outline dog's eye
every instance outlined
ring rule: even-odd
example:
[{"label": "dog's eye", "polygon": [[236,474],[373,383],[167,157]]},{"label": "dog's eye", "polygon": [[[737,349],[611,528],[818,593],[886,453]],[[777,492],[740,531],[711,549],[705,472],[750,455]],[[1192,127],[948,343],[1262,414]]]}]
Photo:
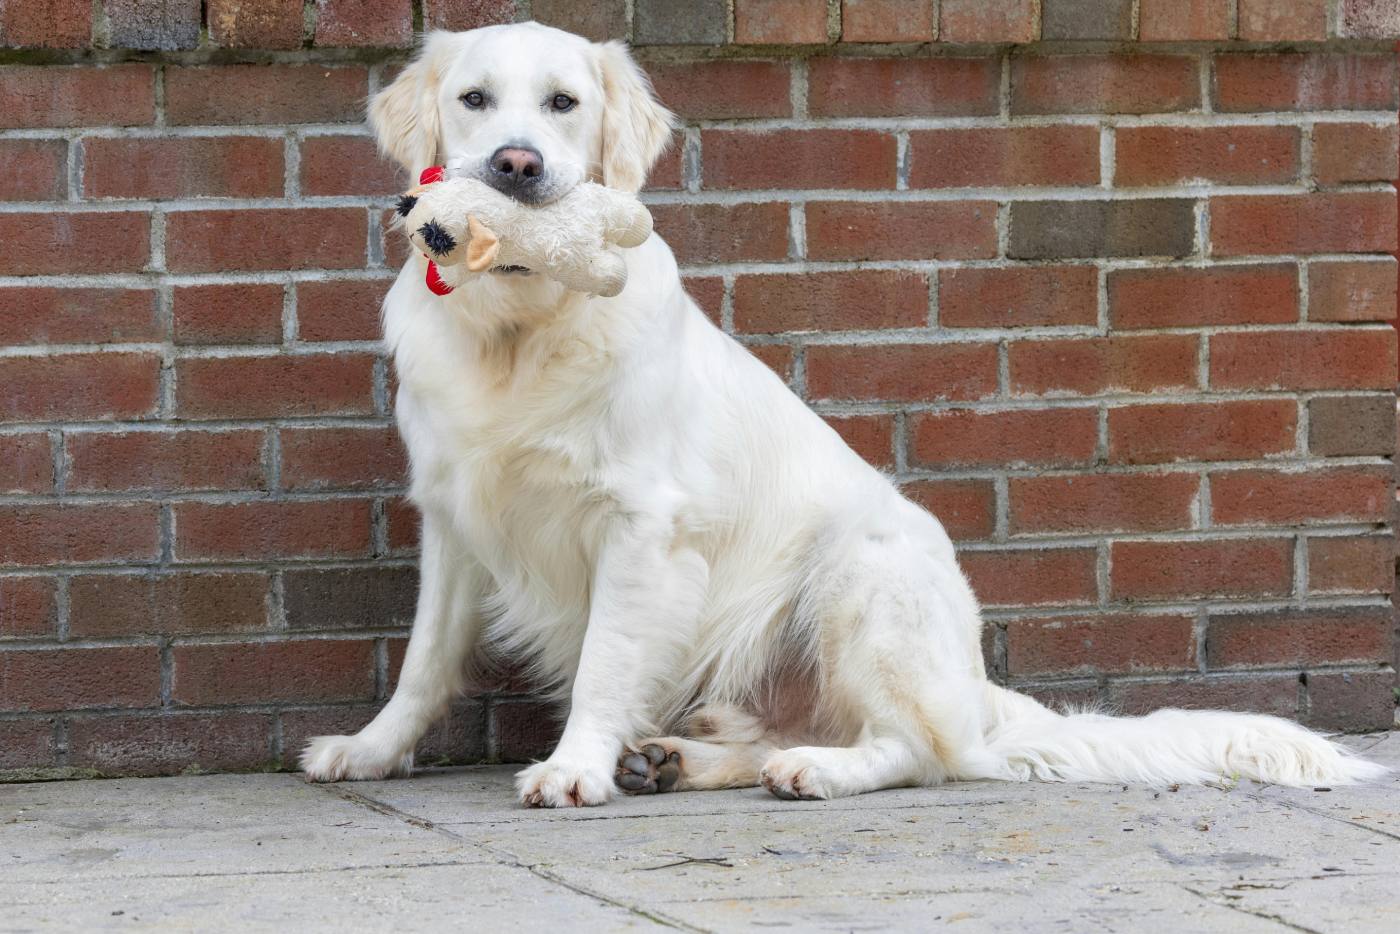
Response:
[{"label": "dog's eye", "polygon": [[573,109],[577,105],[577,101],[569,95],[560,93],[554,96],[551,102],[552,109],[557,112],[567,112]]},{"label": "dog's eye", "polygon": [[480,108],[484,105],[485,101],[484,95],[479,91],[470,91],[461,97],[462,102],[469,108],[474,109]]}]

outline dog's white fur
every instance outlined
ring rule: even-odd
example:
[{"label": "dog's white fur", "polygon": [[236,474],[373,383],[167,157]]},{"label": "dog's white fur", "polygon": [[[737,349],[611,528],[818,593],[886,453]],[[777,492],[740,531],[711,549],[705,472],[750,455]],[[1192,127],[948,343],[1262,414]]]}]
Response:
[{"label": "dog's white fur", "polygon": [[[399,379],[396,415],[411,458],[411,497],[423,513],[420,598],[398,690],[376,719],[356,736],[317,738],[302,756],[306,774],[318,780],[379,778],[408,771],[415,744],[462,684],[464,665],[485,630],[524,656],[571,706],[564,734],[552,756],[519,773],[521,800],[544,806],[595,805],[610,799],[618,756],[645,736],[690,723],[689,736],[653,740],[682,754],[682,788],[764,784],[781,797],[834,797],[888,787],[973,778],[1193,782],[1229,774],[1284,784],[1339,783],[1377,775],[1378,769],[1292,722],[1258,715],[1164,710],[1139,719],[1061,714],[987,681],[980,649],[980,613],[943,527],[855,454],[769,370],[708,321],[683,290],[669,247],[656,236],[626,254],[630,277],[622,294],[605,300],[568,292],[542,276],[490,275],[441,299],[426,291],[422,258],[410,258],[384,303],[385,327]],[[371,105],[371,119],[384,150],[414,172],[442,158],[483,162],[499,145],[527,143],[542,152],[549,183],[563,190],[587,176],[635,192],[668,139],[672,122],[623,48],[528,24],[429,35],[422,53]],[[474,112],[458,101],[468,90],[485,88],[492,105]],[[580,102],[566,115],[542,105],[562,90]]]}]

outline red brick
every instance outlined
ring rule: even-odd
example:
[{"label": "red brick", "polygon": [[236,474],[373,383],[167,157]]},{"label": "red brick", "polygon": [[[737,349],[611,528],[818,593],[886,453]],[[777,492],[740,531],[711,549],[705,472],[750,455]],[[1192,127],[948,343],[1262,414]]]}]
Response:
[{"label": "red brick", "polygon": [[8,65],[0,71],[0,99],[6,102],[0,113],[0,128],[11,128],[150,125],[155,119],[154,68],[148,65],[123,64],[108,66],[73,66],[69,67]]},{"label": "red brick", "polygon": [[1024,341],[1016,341],[1009,345],[1010,387],[1013,394],[1050,395],[1068,393],[1083,395],[1129,392],[1158,392],[1176,389],[1194,390],[1198,383],[1198,340],[1197,336],[1172,334]]},{"label": "red brick", "polygon": [[1217,40],[1230,38],[1230,0],[1139,0],[1139,33],[1141,41],[1184,41]]},{"label": "red brick", "polygon": [[400,498],[387,501],[384,510],[388,533],[388,544],[392,554],[403,554],[416,551],[419,543],[421,519],[418,511],[408,500]]},{"label": "red brick", "polygon": [[51,343],[60,344],[160,341],[162,334],[157,314],[156,291],[147,289],[100,288],[17,287],[0,288],[0,344],[14,345]]},{"label": "red brick", "polygon": [[261,137],[126,138],[86,137],[83,141],[83,195],[87,198],[119,198],[156,199],[198,197],[281,197],[284,189],[283,140]]},{"label": "red brick", "polygon": [[40,712],[115,707],[145,707],[159,705],[160,677],[158,649],[153,647],[70,648],[48,650],[0,650],[0,711]]},{"label": "red brick", "polygon": [[1185,56],[1143,54],[1080,54],[1047,56],[1017,56],[1012,58],[1011,110],[1013,114],[1056,113],[1124,113],[1135,114],[1189,110],[1199,105],[1199,83],[1195,58]]},{"label": "red brick", "polygon": [[1307,709],[1302,722],[1317,729],[1356,732],[1368,732],[1392,729],[1395,712],[1394,693],[1395,676],[1392,671],[1372,668],[1358,672],[1314,672],[1307,675]]},{"label": "red brick", "polygon": [[1007,623],[1007,669],[1012,676],[1108,672],[1113,673],[1193,670],[1196,665],[1194,618],[1189,615],[1116,614],[1011,619]]},{"label": "red brick", "polygon": [[939,38],[946,42],[1024,43],[1039,38],[1040,10],[1038,0],[941,0]]},{"label": "red brick", "polygon": [[942,525],[953,540],[958,541],[990,539],[995,529],[995,491],[991,480],[915,480],[901,484],[901,491],[908,498],[931,513]]},{"label": "red brick", "polygon": [[484,26],[508,23],[514,20],[515,0],[423,0],[423,13],[424,25],[433,28],[455,30],[468,30]]},{"label": "red brick", "polygon": [[318,640],[178,645],[173,648],[174,668],[171,698],[178,705],[201,706],[251,703],[352,701],[372,699],[374,692],[374,643],[370,640]]},{"label": "red brick", "polygon": [[711,60],[680,62],[648,62],[646,68],[659,99],[679,116],[687,120],[698,120],[787,117],[791,114],[790,93],[790,66],[785,62],[759,61]]},{"label": "red brick", "polygon": [[868,130],[818,129],[785,129],[761,131],[718,129],[701,132],[703,188],[710,189],[894,189],[896,169],[896,143],[892,134]]},{"label": "red brick", "polygon": [[1119,187],[1156,186],[1205,181],[1223,184],[1265,184],[1290,182],[1297,178],[1299,167],[1299,132],[1297,128],[1277,126],[1186,127],[1144,127],[1121,127],[1116,131],[1114,184]]},{"label": "red brick", "polygon": [[1151,404],[1114,407],[1108,410],[1108,458],[1110,462],[1136,464],[1181,461],[1240,460],[1292,452],[1296,446],[1297,405],[1291,400],[1258,400]]},{"label": "red brick", "polygon": [[1389,593],[1395,582],[1394,558],[1395,546],[1393,539],[1386,535],[1354,535],[1342,536],[1312,537],[1308,539],[1308,588],[1310,593]]},{"label": "red brick", "polygon": [[1215,99],[1218,110],[1234,112],[1255,111],[1395,110],[1399,104],[1395,55],[1359,55],[1320,53],[1225,54],[1215,58]]},{"label": "red brick", "polygon": [[938,318],[943,327],[981,327],[994,328],[1071,325],[1094,325],[1097,321],[1097,271],[1093,266],[1053,266],[943,269],[939,271]]},{"label": "red brick", "polygon": [[242,283],[176,287],[173,293],[173,330],[175,344],[275,344],[281,342],[284,287],[276,283]]},{"label": "red brick", "polygon": [[1238,0],[1238,36],[1241,40],[1264,42],[1322,40],[1327,39],[1328,0]]},{"label": "red brick", "polygon": [[1214,676],[1168,681],[1128,681],[1111,684],[1109,691],[1110,701],[1126,715],[1141,715],[1161,708],[1219,709],[1262,713],[1291,718],[1297,715],[1298,708],[1299,684],[1297,674],[1289,674],[1256,677]]},{"label": "red brick", "polygon": [[84,0],[22,0],[0,4],[0,45],[13,48],[30,47],[80,49],[89,46],[92,40],[92,4]]},{"label": "red brick", "polygon": [[1110,324],[1115,329],[1281,323],[1298,321],[1298,272],[1293,264],[1269,264],[1265,265],[1127,269],[1111,271],[1107,278]]},{"label": "red brick", "polygon": [[888,415],[854,415],[850,416],[825,416],[826,421],[858,455],[877,468],[886,469],[894,466],[893,436],[893,417]]},{"label": "red brick", "polygon": [[737,331],[753,333],[822,330],[840,330],[923,326],[927,320],[928,282],[922,274],[898,271],[857,270],[848,272],[820,272],[797,275],[779,274],[740,275],[736,280],[734,290],[734,326]]},{"label": "red brick", "polygon": [[959,562],[980,601],[987,606],[1022,606],[1079,604],[1092,602],[1096,596],[1095,567],[1095,550],[1090,548],[1061,548],[990,551],[964,551],[959,556]]},{"label": "red brick", "polygon": [[401,485],[405,482],[407,467],[406,455],[396,429],[386,426],[373,428],[283,428],[280,433],[283,487],[294,490],[375,488]]},{"label": "red brick", "polygon": [[1082,126],[980,128],[916,131],[909,133],[909,185],[913,188],[1044,186],[1096,186],[1100,180],[1099,128]]},{"label": "red brick", "polygon": [[358,208],[298,208],[175,211],[166,216],[166,242],[167,264],[171,272],[193,272],[322,268],[357,268],[366,262],[366,211]]},{"label": "red brick", "polygon": [[0,139],[0,201],[48,201],[65,199],[67,193],[67,143],[63,140],[31,139]]},{"label": "red brick", "polygon": [[367,69],[363,66],[330,66],[319,64],[249,64],[206,66],[167,66],[165,73],[165,103],[167,119],[171,125],[210,124],[359,123],[363,118],[363,107],[368,88]]},{"label": "red brick", "polygon": [[1292,587],[1292,540],[1283,538],[1201,541],[1119,541],[1111,543],[1111,595],[1116,600],[1169,600],[1187,597],[1216,596],[1264,596],[1289,594]]},{"label": "red brick", "polygon": [[1264,613],[1225,613],[1210,615],[1207,633],[1207,662],[1211,668],[1299,666],[1351,662],[1388,661],[1391,621],[1389,607],[1348,609],[1338,608],[1281,611]]},{"label": "red brick", "polygon": [[1214,523],[1222,525],[1243,524],[1292,525],[1323,521],[1385,522],[1394,500],[1391,469],[1358,467],[1302,470],[1246,470],[1211,473],[1211,506]]},{"label": "red brick", "polygon": [[[414,755],[416,768],[479,763],[485,758],[485,710],[481,701],[461,698],[453,702],[448,712],[431,727],[419,742]],[[346,735],[356,733],[371,721],[379,709],[371,704],[281,711],[283,768],[295,768],[301,751],[313,737],[323,735]],[[404,640],[391,640],[391,646]]]},{"label": "red brick", "polygon": [[913,419],[912,455],[921,465],[1006,466],[1016,465],[1063,466],[1087,464],[1092,460],[1097,440],[1097,414],[1092,408],[1067,409],[1020,409],[996,412],[954,411],[916,415]]},{"label": "red brick", "polygon": [[819,260],[970,259],[994,257],[997,249],[996,203],[988,201],[950,202],[839,202],[817,201],[806,204],[806,237],[808,258]]},{"label": "red brick", "polygon": [[265,434],[258,430],[212,431],[182,430],[178,431],[92,432],[69,433],[66,442],[68,469],[67,489],[71,491],[128,491],[248,490],[264,488],[266,481],[261,462]]},{"label": "red brick", "polygon": [[153,504],[117,504],[87,505],[44,504],[0,506],[0,565],[12,566],[128,562],[155,560],[159,551],[158,507]]},{"label": "red brick", "polygon": [[739,44],[769,44],[780,45],[803,44],[823,44],[827,42],[827,9],[825,3],[814,3],[809,0],[734,0],[734,43]]},{"label": "red brick", "polygon": [[322,279],[296,283],[298,338],[304,341],[376,340],[381,336],[380,310],[383,299],[392,283],[391,279],[366,279],[338,280]]},{"label": "red brick", "polygon": [[160,357],[153,353],[69,353],[34,356],[0,357],[0,408],[9,420],[36,421],[52,419],[73,420],[144,417],[153,414],[157,408]]},{"label": "red brick", "polygon": [[332,500],[231,503],[219,504],[184,502],[175,505],[175,554],[179,560],[262,560],[291,557],[367,557],[370,546],[370,503],[365,500],[336,499]]},{"label": "red brick", "polygon": [[1185,473],[1162,474],[1096,474],[1075,476],[1012,477],[1009,481],[1011,533],[1186,530],[1190,528],[1200,484],[1197,475]]},{"label": "red brick", "polygon": [[405,47],[412,43],[413,29],[412,0],[317,0],[318,12],[313,43],[319,47]]},{"label": "red brick", "polygon": [[207,25],[211,42],[227,48],[270,49],[292,49],[301,48],[304,22],[303,0],[205,0]]},{"label": "red brick", "polygon": [[36,719],[0,720],[0,769],[32,769],[56,765],[56,751],[53,734],[55,722],[53,718]]},{"label": "red brick", "polygon": [[791,382],[795,357],[794,347],[787,344],[763,344],[747,346],[748,351],[769,368],[785,382]]},{"label": "red brick", "polygon": [[4,450],[4,456],[0,460],[0,493],[48,493],[54,488],[54,469],[50,439],[46,433],[36,431],[19,434],[0,435],[0,450]]},{"label": "red brick", "polygon": [[[361,415],[373,413],[372,380],[374,356],[363,353],[320,353],[279,356],[247,356],[180,359],[176,365],[176,409],[181,418],[273,418],[303,415]],[[236,385],[238,392],[229,391]]]},{"label": "red brick", "polygon": [[1339,262],[1314,262],[1309,265],[1309,320],[1346,322],[1394,320],[1396,316],[1396,294],[1397,278],[1395,261],[1388,259]]},{"label": "red brick", "polygon": [[[723,278],[719,276],[699,276],[687,275],[682,277],[682,283],[687,294],[711,321],[718,325],[721,319],[724,290]],[[750,347],[750,351],[758,355],[758,349]]]},{"label": "red brick", "polygon": [[504,703],[494,702],[489,710],[491,743],[490,750],[492,761],[523,762],[537,761],[547,757],[557,741],[562,729],[563,714],[556,705],[521,698]]},{"label": "red brick", "polygon": [[395,194],[407,189],[406,178],[393,163],[380,157],[372,138],[361,136],[332,135],[303,138],[301,145],[300,186],[303,195],[315,196]]},{"label": "red brick", "polygon": [[1400,146],[1400,132],[1394,124],[1382,126],[1359,124],[1318,123],[1313,127],[1313,168],[1315,180],[1324,185],[1368,181],[1392,181],[1399,175],[1397,150]]},{"label": "red brick", "polygon": [[1210,339],[1210,384],[1216,389],[1283,389],[1292,390],[1389,388],[1396,380],[1396,337],[1393,328],[1339,329],[1333,330],[1283,331],[1215,334]]},{"label": "red brick", "polygon": [[998,355],[996,345],[991,343],[946,343],[940,344],[811,345],[806,350],[807,395],[813,399],[920,401],[980,399],[995,395],[998,387]]},{"label": "red brick", "polygon": [[7,246],[0,256],[0,274],[9,276],[136,272],[145,266],[149,257],[149,214],[136,211],[114,212],[66,212],[46,211],[39,213],[0,213],[0,242]]},{"label": "red brick", "polygon": [[891,57],[865,58],[816,58],[809,63],[808,110],[813,116],[860,117],[968,116],[997,114],[999,105],[1000,63],[995,57],[967,58],[936,57],[930,58]]},{"label": "red brick", "polygon": [[380,213],[380,247],[383,254],[385,266],[395,270],[399,270],[414,251],[411,244],[400,228],[394,226],[398,218],[395,209],[386,209]]},{"label": "red brick", "polygon": [[730,204],[679,204],[653,205],[650,209],[657,231],[673,250],[679,264],[780,260],[788,256],[788,234],[789,206],[781,202]]},{"label": "red brick", "polygon": [[1393,252],[1396,248],[1396,199],[1393,191],[1330,192],[1299,195],[1231,196],[1212,198],[1209,203],[1211,252],[1215,255],[1356,252]]},{"label": "red brick", "polygon": [[[538,22],[599,42],[611,39],[625,40],[628,35],[628,12],[625,0],[595,0],[589,3],[579,3],[575,0],[531,0],[530,15]],[[633,42],[647,44],[649,31],[664,32],[663,44],[683,44],[686,40],[670,33],[669,27],[675,23],[656,23],[648,15],[659,8],[675,10],[675,5],[663,2],[659,4],[642,1],[634,4]],[[502,7],[506,21],[511,21],[515,11],[511,0],[466,0],[480,7]],[[694,23],[698,16],[682,12],[687,4],[671,15],[682,24]],[[723,41],[723,24],[717,41]]]},{"label": "red brick", "polygon": [[57,605],[56,584],[54,578],[6,576],[0,578],[0,640],[11,638],[44,638],[54,635],[57,622]]},{"label": "red brick", "polygon": [[270,767],[272,714],[227,711],[211,714],[163,714],[159,716],[109,716],[71,719],[68,728],[68,761],[71,766],[94,769],[108,776],[137,776],[227,770],[252,770]]},{"label": "red brick", "polygon": [[70,585],[69,627],[71,635],[84,638],[103,638],[144,634],[168,635],[259,630],[267,628],[268,574],[252,571],[143,574],[98,574],[73,576]]},{"label": "red brick", "polygon": [[684,147],[675,134],[668,150],[662,153],[652,167],[643,188],[644,191],[668,190],[679,190],[685,188],[684,173]]},{"label": "red brick", "polygon": [[841,41],[846,42],[928,42],[935,38],[937,26],[937,4],[930,4],[924,0],[843,0]]}]

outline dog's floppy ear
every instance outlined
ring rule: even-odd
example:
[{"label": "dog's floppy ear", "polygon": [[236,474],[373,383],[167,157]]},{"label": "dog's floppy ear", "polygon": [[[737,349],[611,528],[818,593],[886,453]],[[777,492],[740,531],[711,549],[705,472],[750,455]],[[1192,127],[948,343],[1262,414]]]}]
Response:
[{"label": "dog's floppy ear", "polygon": [[369,107],[369,121],[377,140],[380,151],[401,164],[415,177],[425,168],[436,163],[440,132],[440,123],[437,102],[440,61],[450,42],[452,33],[437,31],[427,36],[418,55],[390,84],[371,99]]},{"label": "dog's floppy ear", "polygon": [[599,51],[604,100],[601,161],[602,181],[607,186],[627,192],[638,192],[642,186],[652,165],[669,144],[674,123],[674,116],[657,101],[649,79],[637,66],[623,43],[614,41],[601,44]]}]

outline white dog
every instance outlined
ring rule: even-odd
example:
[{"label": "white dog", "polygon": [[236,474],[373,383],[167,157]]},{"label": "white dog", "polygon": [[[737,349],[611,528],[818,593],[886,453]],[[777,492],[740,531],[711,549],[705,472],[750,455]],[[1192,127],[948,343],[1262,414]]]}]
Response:
[{"label": "white dog", "polygon": [[[518,268],[499,268],[443,298],[427,291],[423,258],[410,258],[384,303],[385,328],[399,380],[396,415],[411,458],[411,496],[423,514],[420,596],[399,686],[388,706],[356,736],[315,738],[301,759],[312,780],[376,779],[409,771],[416,742],[462,686],[466,662],[484,632],[529,658],[571,709],[554,754],[518,774],[520,799],[533,806],[598,805],[615,792],[764,785],[780,798],[825,798],[961,778],[1193,782],[1227,774],[1286,784],[1339,783],[1373,776],[1380,770],[1295,724],[1267,716],[1166,710],[1139,719],[1060,714],[987,680],[980,648],[980,612],[942,526],[854,453],[769,370],[708,321],[684,291],[668,246],[656,235],[626,254],[629,279],[616,298],[590,298]],[[413,172],[448,159],[526,203],[546,203],[588,177],[634,193],[669,140],[673,121],[621,44],[600,45],[535,23],[429,35],[419,58],[371,102],[370,118],[383,150]]]}]

